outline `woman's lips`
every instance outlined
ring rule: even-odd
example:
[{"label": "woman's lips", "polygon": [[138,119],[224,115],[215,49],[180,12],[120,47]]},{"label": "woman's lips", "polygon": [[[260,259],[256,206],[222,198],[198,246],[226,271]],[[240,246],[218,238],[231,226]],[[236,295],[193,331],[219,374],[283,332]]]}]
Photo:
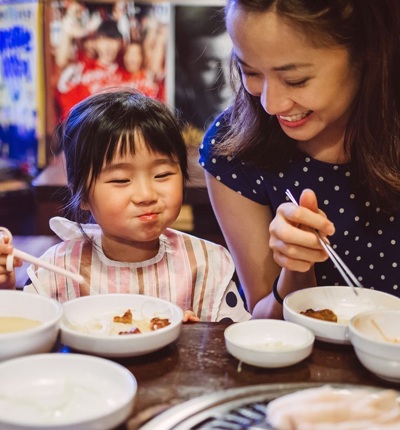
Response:
[{"label": "woman's lips", "polygon": [[299,127],[303,125],[310,120],[311,116],[312,118],[313,111],[308,111],[302,114],[292,115],[277,115],[277,118],[280,124],[289,128],[294,128]]}]

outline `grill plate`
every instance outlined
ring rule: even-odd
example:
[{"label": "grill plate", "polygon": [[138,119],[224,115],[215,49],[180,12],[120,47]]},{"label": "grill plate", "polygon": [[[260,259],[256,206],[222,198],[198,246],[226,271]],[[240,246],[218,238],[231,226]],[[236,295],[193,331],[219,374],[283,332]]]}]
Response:
[{"label": "grill plate", "polygon": [[[292,384],[264,384],[231,389],[217,392],[192,399],[173,407],[151,420],[140,428],[140,430],[209,430],[213,429],[226,430],[246,430],[269,429],[265,424],[265,408],[269,401],[286,394],[296,391],[326,385],[321,383],[294,383]],[[342,389],[357,389],[364,388],[377,391],[377,387],[372,387],[347,384],[328,384],[335,388]]]}]

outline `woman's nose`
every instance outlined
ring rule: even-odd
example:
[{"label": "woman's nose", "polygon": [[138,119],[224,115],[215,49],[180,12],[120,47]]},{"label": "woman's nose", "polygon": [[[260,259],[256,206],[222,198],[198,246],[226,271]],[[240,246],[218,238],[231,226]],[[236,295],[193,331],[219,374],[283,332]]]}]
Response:
[{"label": "woman's nose", "polygon": [[266,112],[270,115],[274,115],[287,112],[294,104],[293,100],[289,96],[287,90],[284,86],[278,83],[269,83],[265,82],[261,95],[260,100],[263,107]]}]

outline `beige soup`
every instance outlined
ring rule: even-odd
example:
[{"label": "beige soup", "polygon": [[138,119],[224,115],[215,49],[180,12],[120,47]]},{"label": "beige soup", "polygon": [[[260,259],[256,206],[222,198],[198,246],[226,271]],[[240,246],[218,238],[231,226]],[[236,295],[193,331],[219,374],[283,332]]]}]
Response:
[{"label": "beige soup", "polygon": [[22,317],[6,317],[0,316],[0,333],[8,333],[26,330],[40,325],[42,323],[39,321]]}]

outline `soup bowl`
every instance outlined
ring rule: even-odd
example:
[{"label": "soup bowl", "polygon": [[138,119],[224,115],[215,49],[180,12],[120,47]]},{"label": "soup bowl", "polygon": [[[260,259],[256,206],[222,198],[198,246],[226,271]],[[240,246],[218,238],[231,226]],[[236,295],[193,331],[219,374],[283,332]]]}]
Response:
[{"label": "soup bowl", "polygon": [[0,393],[2,400],[0,411],[0,429],[5,430],[103,430],[114,429],[128,418],[132,412],[137,395],[137,381],[133,374],[122,365],[107,359],[88,355],[59,353],[45,353],[16,358],[0,363]]},{"label": "soup bowl", "polygon": [[27,293],[15,290],[0,290],[0,361],[25,355],[39,353],[49,352],[53,347],[57,339],[61,317],[63,312],[62,305],[55,300],[35,294]]},{"label": "soup bowl", "polygon": [[383,379],[398,383],[400,382],[400,311],[384,310],[375,310],[362,313],[351,319],[349,326],[349,335],[356,354],[362,364],[369,370],[379,377]]}]

